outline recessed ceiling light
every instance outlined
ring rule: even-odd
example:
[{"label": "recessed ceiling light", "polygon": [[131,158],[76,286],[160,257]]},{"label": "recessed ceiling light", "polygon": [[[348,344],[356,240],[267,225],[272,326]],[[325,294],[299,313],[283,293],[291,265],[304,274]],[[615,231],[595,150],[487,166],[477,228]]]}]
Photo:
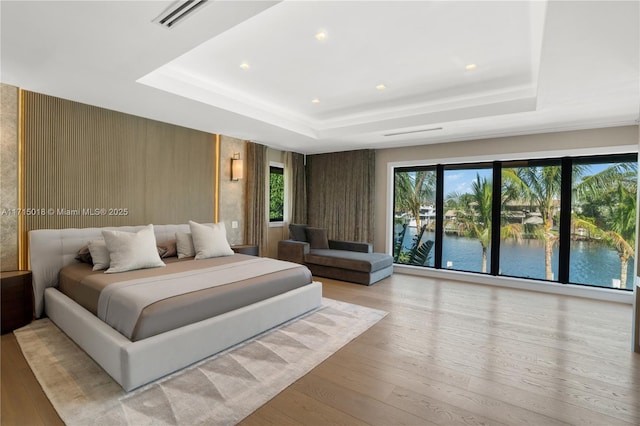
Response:
[{"label": "recessed ceiling light", "polygon": [[472,63],[473,64],[469,64],[465,66],[465,68],[467,71],[471,71],[476,69],[477,67],[477,65]]},{"label": "recessed ceiling light", "polygon": [[319,104],[320,102],[321,101],[317,98],[313,98],[311,102],[314,104]]},{"label": "recessed ceiling light", "polygon": [[383,84],[378,84],[376,87],[377,90],[381,91],[386,89],[386,86]]},{"label": "recessed ceiling light", "polygon": [[324,41],[326,39],[327,35],[324,31],[321,31],[315,34],[315,38],[320,41]]},{"label": "recessed ceiling light", "polygon": [[250,69],[250,67],[248,63],[244,62],[240,64],[240,68],[244,70],[246,70]]}]

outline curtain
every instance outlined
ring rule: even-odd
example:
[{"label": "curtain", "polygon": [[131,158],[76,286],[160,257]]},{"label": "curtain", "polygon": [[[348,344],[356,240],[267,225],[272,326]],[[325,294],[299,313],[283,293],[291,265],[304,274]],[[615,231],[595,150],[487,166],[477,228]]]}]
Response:
[{"label": "curtain", "polygon": [[307,224],[307,197],[306,182],[305,159],[305,155],[297,153],[291,153],[291,211],[290,222],[292,223]]},{"label": "curtain", "polygon": [[284,153],[285,175],[285,216],[286,220],[283,238],[289,238],[288,226],[290,223],[307,224],[307,203],[306,186],[305,155],[288,151]]},{"label": "curtain", "polygon": [[375,192],[375,153],[372,149],[313,155],[307,156],[307,190],[308,208],[307,212],[309,225],[328,229],[328,234],[330,239],[367,242],[371,243],[373,239]]},{"label": "curtain", "polygon": [[292,192],[293,176],[293,153],[287,150],[284,154],[284,204],[285,212],[284,210],[285,225],[287,228],[289,223],[292,223],[293,211],[293,196]]},{"label": "curtain", "polygon": [[246,166],[246,179],[245,238],[248,244],[253,244],[258,246],[261,257],[266,253],[268,232],[267,206],[267,163],[266,159],[267,147],[263,145],[249,142],[247,143]]}]

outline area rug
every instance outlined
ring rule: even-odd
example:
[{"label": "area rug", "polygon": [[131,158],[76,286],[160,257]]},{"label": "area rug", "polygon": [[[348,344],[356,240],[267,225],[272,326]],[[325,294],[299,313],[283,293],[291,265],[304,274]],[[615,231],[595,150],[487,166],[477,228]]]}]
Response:
[{"label": "area rug", "polygon": [[385,312],[361,306],[324,298],[320,308],[173,374],[131,392],[127,393],[114,381],[83,351],[76,345],[48,319],[39,320],[14,332],[24,355],[45,393],[66,425],[125,425],[168,424],[191,425],[199,424],[216,425],[236,424],[385,316]]}]

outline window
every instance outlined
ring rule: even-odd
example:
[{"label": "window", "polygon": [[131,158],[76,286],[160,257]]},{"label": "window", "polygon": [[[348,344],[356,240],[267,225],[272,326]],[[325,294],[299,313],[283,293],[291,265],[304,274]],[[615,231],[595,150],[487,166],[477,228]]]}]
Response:
[{"label": "window", "polygon": [[501,197],[503,205],[501,209],[500,268],[500,275],[558,281],[558,255],[561,202],[562,167],[559,159],[552,161],[526,161],[503,163],[502,168]]},{"label": "window", "polygon": [[637,189],[637,154],[469,164],[404,167],[394,169],[393,254],[395,263],[454,270],[620,289],[632,291],[635,262],[636,203]]},{"label": "window", "polygon": [[444,268],[465,271],[488,273],[490,266],[491,231],[492,219],[492,169],[476,165],[468,167],[445,167],[444,172],[444,199],[442,245],[442,260]]},{"label": "window", "polygon": [[569,282],[633,290],[634,262],[633,263],[636,221],[637,163],[633,158],[603,158],[599,159],[581,159],[574,162],[572,168],[572,182],[570,256],[570,267]]},{"label": "window", "polygon": [[394,230],[394,262],[402,264],[411,264],[421,266],[434,266],[435,221],[436,191],[436,168],[413,168],[408,170],[397,169],[394,176],[395,199]]},{"label": "window", "polygon": [[284,166],[271,164],[270,166],[269,181],[269,222],[284,222]]}]

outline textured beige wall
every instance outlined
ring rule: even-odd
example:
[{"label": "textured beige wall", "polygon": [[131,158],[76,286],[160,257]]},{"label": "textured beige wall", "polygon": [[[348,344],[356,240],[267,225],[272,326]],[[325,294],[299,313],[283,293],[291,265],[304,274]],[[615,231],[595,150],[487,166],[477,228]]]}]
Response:
[{"label": "textured beige wall", "polygon": [[486,161],[495,161],[511,159],[526,159],[535,157],[576,155],[590,151],[604,153],[608,150],[616,152],[616,147],[625,146],[638,150],[638,126],[626,126],[613,128],[551,133],[458,142],[376,150],[376,171],[375,230],[374,247],[376,251],[386,251],[389,237],[386,235],[388,198],[388,163],[406,162],[413,164],[437,160],[472,161],[479,159]]},{"label": "textured beige wall", "polygon": [[0,270],[5,271],[16,270],[18,266],[18,216],[7,212],[18,208],[18,88],[0,83],[1,96],[0,113],[0,208],[5,213],[0,216]]},{"label": "textured beige wall", "polygon": [[[225,136],[220,136],[220,188],[219,221],[225,223],[228,241],[232,244],[244,244],[245,197],[246,189],[245,180],[231,181],[231,159],[235,153],[239,153],[242,160],[246,161],[246,141]],[[234,221],[238,222],[238,228],[231,227]],[[245,175],[246,173],[246,163],[245,164]]]}]

